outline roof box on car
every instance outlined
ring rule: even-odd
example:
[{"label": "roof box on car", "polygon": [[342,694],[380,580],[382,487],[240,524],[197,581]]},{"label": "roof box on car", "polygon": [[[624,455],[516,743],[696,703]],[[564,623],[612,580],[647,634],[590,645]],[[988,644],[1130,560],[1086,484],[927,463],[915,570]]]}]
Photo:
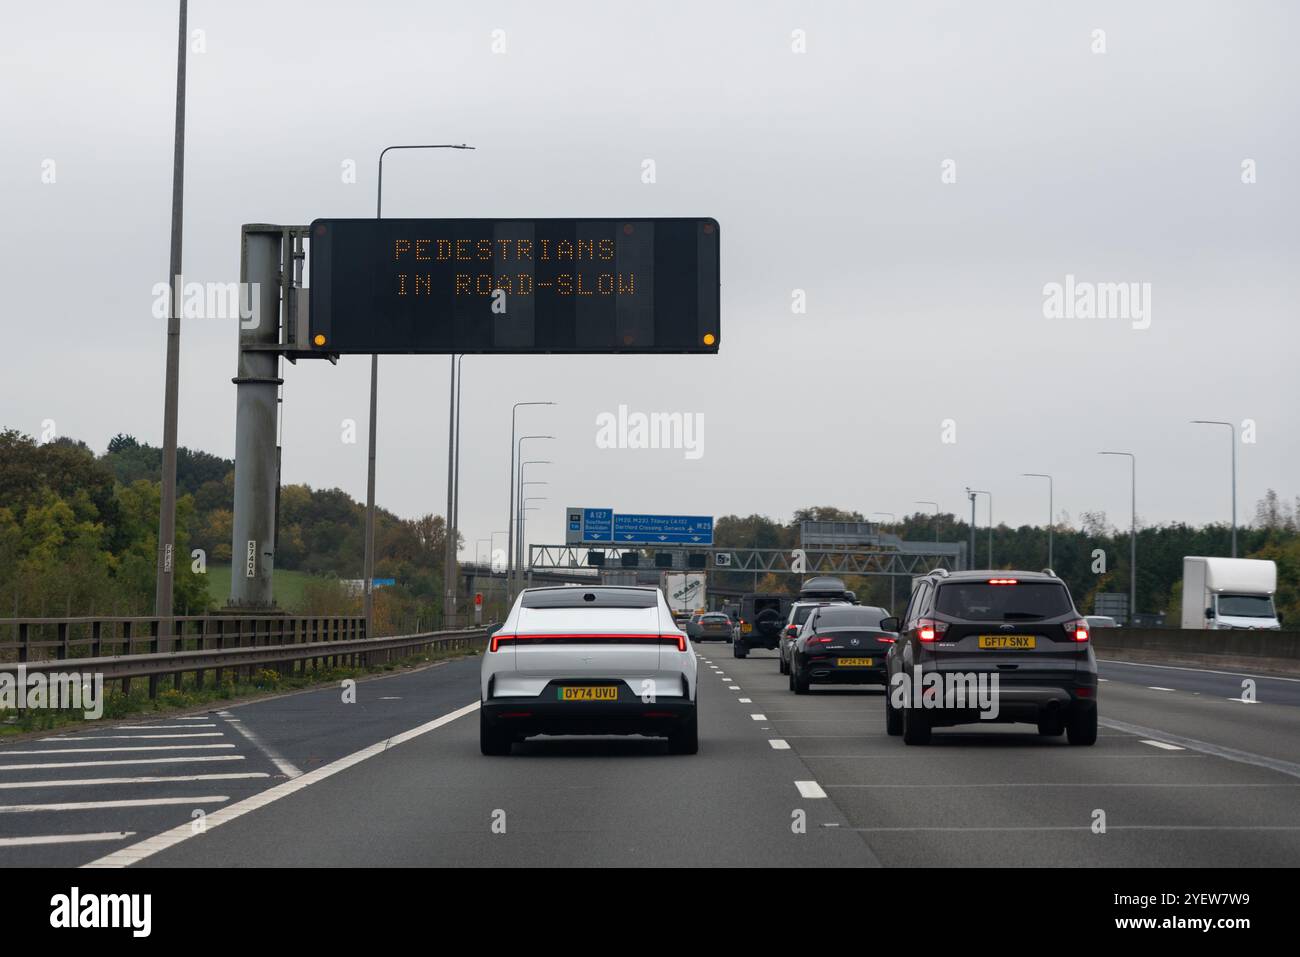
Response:
[{"label": "roof box on car", "polygon": [[801,586],[800,595],[800,600],[817,599],[839,599],[851,601],[856,597],[847,588],[841,579],[831,576],[816,576],[805,581]]}]

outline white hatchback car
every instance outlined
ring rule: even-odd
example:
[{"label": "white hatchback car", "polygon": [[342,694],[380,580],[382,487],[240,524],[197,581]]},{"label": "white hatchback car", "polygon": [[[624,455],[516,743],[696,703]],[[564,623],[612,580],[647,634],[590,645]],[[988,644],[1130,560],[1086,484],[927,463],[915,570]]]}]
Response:
[{"label": "white hatchback car", "polygon": [[514,742],[537,734],[637,734],[667,738],[672,754],[697,753],[697,661],[685,634],[677,627],[661,590],[652,587],[570,586],[524,589],[500,629],[492,636],[481,667],[480,743],[483,755],[508,755]]}]

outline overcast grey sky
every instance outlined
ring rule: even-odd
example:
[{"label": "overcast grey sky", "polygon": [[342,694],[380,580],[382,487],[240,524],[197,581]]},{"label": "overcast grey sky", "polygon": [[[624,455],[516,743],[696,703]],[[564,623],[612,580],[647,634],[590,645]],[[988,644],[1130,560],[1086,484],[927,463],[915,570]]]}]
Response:
[{"label": "overcast grey sky", "polygon": [[[552,483],[529,528],[531,541],[562,541],[564,505],[717,515],[758,511],[783,519],[805,504],[910,513],[919,498],[962,512],[965,484],[993,491],[996,519],[1016,524],[1045,518],[1045,489],[1025,471],[1054,473],[1058,511],[1104,510],[1120,526],[1129,518],[1128,463],[1094,454],[1105,447],[1138,453],[1138,512],[1146,522],[1228,520],[1229,454],[1227,431],[1187,424],[1190,418],[1255,420],[1258,441],[1240,447],[1240,514],[1246,519],[1267,487],[1300,494],[1297,383],[1299,69],[1296,4],[1281,2],[1010,3],[370,3],[191,0],[189,20],[206,48],[189,56],[184,272],[188,281],[237,280],[240,224],[373,215],[377,152],[395,142],[470,142],[478,152],[391,154],[385,165],[385,214],[412,217],[716,217],[722,231],[722,352],[716,357],[466,357],[461,527],[469,546],[506,526],[509,409],[516,400],[554,399],[557,408],[520,412],[526,430],[556,434],[533,477]],[[116,4],[51,2],[0,7],[0,172],[5,349],[0,424],[38,435],[45,419],[100,451],[117,431],[160,443],[164,322],[151,317],[152,287],[167,277],[176,8],[169,0]],[[445,509],[447,358],[401,356],[381,359],[378,502],[405,516]],[[364,494],[368,359],[286,367],[284,480]],[[182,445],[233,455],[236,326],[210,318],[183,324],[179,435]],[[619,408],[703,414],[704,451],[598,449],[596,417]],[[1076,280],[1151,284],[1150,321],[1044,318],[1044,284]],[[356,445],[341,441],[343,419],[360,423]],[[807,313],[792,313],[793,290],[806,291]],[[657,182],[642,183],[643,160],[655,160]],[[956,442],[943,443],[943,420],[955,420]],[[1243,161],[1254,160],[1257,182],[1243,183]],[[955,162],[956,182],[942,182],[945,160]]]}]

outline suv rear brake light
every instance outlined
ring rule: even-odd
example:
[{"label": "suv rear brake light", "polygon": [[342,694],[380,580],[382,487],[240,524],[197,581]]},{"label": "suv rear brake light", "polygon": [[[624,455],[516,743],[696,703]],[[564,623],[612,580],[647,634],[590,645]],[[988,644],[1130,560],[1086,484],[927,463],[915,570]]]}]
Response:
[{"label": "suv rear brake light", "polygon": [[1013,578],[997,578],[993,579],[989,579],[987,583],[991,585],[1013,585],[1018,584],[1018,580]]},{"label": "suv rear brake light", "polygon": [[945,633],[949,626],[949,622],[928,618],[923,618],[918,621],[918,639],[923,642],[932,642]]},{"label": "suv rear brake light", "polygon": [[1086,619],[1080,618],[1065,623],[1064,625],[1067,635],[1077,642],[1087,642],[1090,638],[1090,631],[1088,623]]}]

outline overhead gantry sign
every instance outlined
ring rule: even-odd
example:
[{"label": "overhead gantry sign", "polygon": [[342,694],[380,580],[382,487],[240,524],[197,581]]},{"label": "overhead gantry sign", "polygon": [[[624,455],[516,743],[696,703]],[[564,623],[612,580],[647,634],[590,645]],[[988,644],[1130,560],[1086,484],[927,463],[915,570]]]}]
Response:
[{"label": "overhead gantry sign", "polygon": [[713,218],[633,220],[317,219],[310,228],[310,349],[330,354],[576,353],[717,353],[720,343],[719,227]]}]

